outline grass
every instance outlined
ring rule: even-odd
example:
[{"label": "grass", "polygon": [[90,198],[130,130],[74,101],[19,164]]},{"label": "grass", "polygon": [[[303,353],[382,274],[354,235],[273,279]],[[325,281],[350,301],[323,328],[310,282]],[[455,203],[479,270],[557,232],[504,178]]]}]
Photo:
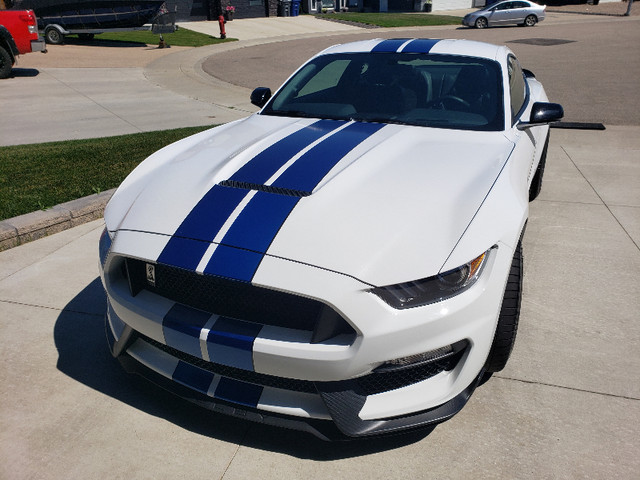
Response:
[{"label": "grass", "polygon": [[461,23],[462,18],[457,16],[427,14],[397,13],[369,13],[350,12],[346,13],[338,13],[318,15],[319,18],[346,21],[387,28],[398,27],[425,26],[450,25],[456,25]]},{"label": "grass", "polygon": [[[232,41],[236,41],[236,39],[227,38],[223,40],[212,36],[196,32],[183,28],[179,28],[176,32],[162,35],[168,45],[175,46],[182,46],[195,47]],[[159,40],[159,34],[154,34],[150,31],[132,31],[128,32],[107,32],[99,34],[95,36],[95,41],[107,41],[133,43],[138,43],[152,45],[158,44]]]},{"label": "grass", "polygon": [[202,126],[85,140],[78,140],[27,145],[0,147],[0,220],[35,211],[116,187],[140,162],[152,153],[168,144],[211,127]]}]

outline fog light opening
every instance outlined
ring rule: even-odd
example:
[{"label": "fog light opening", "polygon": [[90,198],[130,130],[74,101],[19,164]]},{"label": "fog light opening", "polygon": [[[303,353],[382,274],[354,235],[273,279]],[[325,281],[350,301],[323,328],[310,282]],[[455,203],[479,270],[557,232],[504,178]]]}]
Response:
[{"label": "fog light opening", "polygon": [[462,350],[465,349],[468,343],[466,340],[462,340],[453,344],[442,347],[426,352],[399,358],[387,361],[374,370],[377,372],[399,370],[442,360],[458,353]]}]

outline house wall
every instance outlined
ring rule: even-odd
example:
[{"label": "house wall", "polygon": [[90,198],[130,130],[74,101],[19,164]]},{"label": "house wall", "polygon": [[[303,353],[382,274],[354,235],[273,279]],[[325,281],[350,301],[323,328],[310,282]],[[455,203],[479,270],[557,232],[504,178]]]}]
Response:
[{"label": "house wall", "polygon": [[472,8],[472,0],[432,0],[432,11],[434,11],[464,9]]},{"label": "house wall", "polygon": [[[212,16],[214,2],[218,2],[223,9],[228,5],[233,5],[236,9],[234,15],[234,19],[277,16],[278,0],[167,0],[167,7],[172,10],[177,6],[177,20],[182,21],[207,19],[207,15]],[[323,7],[336,10],[345,9],[353,11],[377,12],[424,11],[424,6],[427,0],[301,0],[301,10],[305,13],[319,13]],[[441,12],[482,7],[493,0],[432,0],[432,12]],[[616,1],[620,0],[599,0],[603,3]],[[587,0],[573,0],[585,2]],[[572,0],[564,0],[568,3]]]},{"label": "house wall", "polygon": [[217,8],[220,8],[224,11],[227,5],[235,6],[234,19],[273,16],[277,16],[277,0],[167,0],[167,8],[172,12],[177,6],[177,11],[176,20],[181,21],[216,19]]}]

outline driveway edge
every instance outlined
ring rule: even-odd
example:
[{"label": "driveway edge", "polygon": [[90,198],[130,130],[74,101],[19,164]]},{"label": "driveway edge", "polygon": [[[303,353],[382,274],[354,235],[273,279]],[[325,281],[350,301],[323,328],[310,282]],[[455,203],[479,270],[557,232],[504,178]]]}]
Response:
[{"label": "driveway edge", "polygon": [[116,189],[112,189],[103,192],[60,204],[46,210],[41,210],[0,221],[0,252],[88,222],[102,217],[105,206]]}]

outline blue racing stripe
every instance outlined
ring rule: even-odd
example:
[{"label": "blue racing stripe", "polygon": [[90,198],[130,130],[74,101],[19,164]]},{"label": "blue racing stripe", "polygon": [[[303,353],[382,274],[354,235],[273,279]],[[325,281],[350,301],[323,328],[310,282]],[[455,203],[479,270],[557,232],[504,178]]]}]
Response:
[{"label": "blue racing stripe", "polygon": [[[238,217],[222,240],[222,245],[217,248],[205,269],[205,273],[223,276],[243,281],[251,282],[264,255],[287,218],[299,201],[298,197],[262,192],[257,192]],[[312,191],[317,185],[340,160],[354,148],[382,128],[385,124],[365,123],[353,123],[332,135],[308,151],[292,165],[274,182],[273,186],[295,190]],[[237,248],[225,248],[226,244]]]},{"label": "blue racing stripe", "polygon": [[248,322],[224,317],[220,317],[215,323],[209,332],[207,339],[208,343],[223,345],[252,352],[253,348],[253,344],[263,325]]},{"label": "blue racing stripe", "polygon": [[254,371],[253,358],[253,349],[254,341],[262,329],[262,325],[221,317],[215,323],[209,332],[207,339],[207,351],[211,362],[218,363],[225,365],[250,371]]},{"label": "blue racing stripe", "polygon": [[408,44],[403,48],[402,53],[429,53],[431,49],[434,45],[440,41],[439,39],[415,39]]},{"label": "blue racing stripe", "polygon": [[173,373],[172,378],[175,381],[198,391],[202,393],[207,394],[209,388],[214,378],[214,374],[184,362],[179,361]]},{"label": "blue racing stripe", "polygon": [[371,51],[374,52],[395,52],[405,43],[410,39],[406,38],[404,39],[394,39],[384,40],[376,45]]},{"label": "blue racing stripe", "polygon": [[337,163],[354,148],[382,128],[385,124],[367,123],[354,123],[334,134],[307,152],[289,168],[273,183],[274,187],[286,188],[291,190],[312,191]]},{"label": "blue racing stripe", "polygon": [[346,122],[334,120],[321,120],[303,128],[284,138],[267,148],[233,174],[229,180],[233,181],[257,184],[263,184],[287,162],[307,146],[320,138],[343,125]]},{"label": "blue racing stripe", "polygon": [[163,332],[166,344],[197,357],[202,358],[199,339],[201,330],[212,315],[209,313],[180,304],[175,304],[164,317],[162,324]]},{"label": "blue racing stripe", "polygon": [[253,252],[223,245],[219,245],[215,250],[214,254],[205,268],[204,273],[246,282],[250,282],[258,267],[263,257],[262,253]]},{"label": "blue racing stripe", "polygon": [[221,241],[222,245],[232,245],[236,247],[263,253],[267,250],[273,239],[288,216],[300,199],[299,197],[288,196],[262,192],[257,192],[247,205]]},{"label": "blue racing stripe", "polygon": [[217,398],[231,402],[255,408],[258,404],[263,390],[262,386],[242,382],[224,377],[222,377],[215,391],[215,398]]},{"label": "blue racing stripe", "polygon": [[[257,192],[238,217],[222,240],[221,244],[215,251],[211,259],[205,268],[205,273],[219,275],[244,281],[250,281],[258,267],[263,255],[267,250],[284,222],[299,200],[299,198],[262,192]],[[224,247],[227,245],[231,245],[238,248]]]},{"label": "blue racing stripe", "polygon": [[[210,242],[215,236],[231,214],[247,194],[248,190],[225,187],[216,185],[204,196],[187,216],[163,250],[157,261],[160,263],[172,265],[187,269],[194,270],[210,244],[204,242]],[[204,240],[202,242],[193,242],[188,239]]]},{"label": "blue racing stripe", "polygon": [[158,259],[158,263],[166,264],[190,270],[195,270],[200,260],[209,246],[209,242],[189,239],[178,237],[172,237],[166,245]]}]

